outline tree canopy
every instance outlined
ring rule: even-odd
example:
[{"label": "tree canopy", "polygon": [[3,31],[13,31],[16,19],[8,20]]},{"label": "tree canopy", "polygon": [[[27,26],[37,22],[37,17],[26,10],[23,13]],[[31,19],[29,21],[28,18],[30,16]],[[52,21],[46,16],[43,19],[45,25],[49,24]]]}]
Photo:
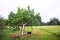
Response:
[{"label": "tree canopy", "polygon": [[25,24],[29,26],[31,25],[35,26],[33,25],[40,25],[41,19],[40,13],[36,13],[36,16],[34,10],[35,9],[30,10],[30,6],[28,6],[27,9],[19,8],[17,8],[17,12],[16,13],[10,12],[9,16],[8,17],[10,24],[13,25],[17,26],[20,25]]}]

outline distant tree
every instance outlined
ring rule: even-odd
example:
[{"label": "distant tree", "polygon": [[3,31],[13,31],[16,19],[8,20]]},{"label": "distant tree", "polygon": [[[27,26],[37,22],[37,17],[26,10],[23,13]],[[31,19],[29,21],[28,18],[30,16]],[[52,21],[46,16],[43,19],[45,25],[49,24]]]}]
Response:
[{"label": "distant tree", "polygon": [[20,22],[16,21],[19,19],[16,19],[16,15],[12,10],[8,16],[8,20],[5,20],[8,22],[6,23],[9,27],[10,26],[14,28],[13,30],[14,30],[18,29],[19,31],[19,24],[18,23]]},{"label": "distant tree", "polygon": [[5,31],[4,31],[6,27],[5,25],[4,18],[0,16],[0,40],[3,40],[6,36]]},{"label": "distant tree", "polygon": [[46,23],[49,25],[60,25],[60,23],[59,19],[55,18],[51,18],[49,22]]},{"label": "distant tree", "polygon": [[41,22],[41,26],[43,26],[48,25],[44,22]]},{"label": "distant tree", "polygon": [[0,30],[6,29],[5,28],[6,26],[5,25],[3,17],[0,16]]},{"label": "distant tree", "polygon": [[15,13],[13,13],[12,10],[8,16],[8,21],[10,26],[15,26],[14,23]]},{"label": "distant tree", "polygon": [[40,13],[36,13],[35,18],[36,18],[36,22],[35,22],[37,26],[41,25],[41,18]]},{"label": "distant tree", "polygon": [[8,19],[4,19],[4,22],[6,26],[10,26],[9,25]]}]

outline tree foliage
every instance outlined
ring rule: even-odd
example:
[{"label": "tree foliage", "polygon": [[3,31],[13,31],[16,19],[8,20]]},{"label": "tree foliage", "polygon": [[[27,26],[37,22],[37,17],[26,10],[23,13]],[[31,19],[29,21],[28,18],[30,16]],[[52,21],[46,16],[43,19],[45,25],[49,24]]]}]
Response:
[{"label": "tree foliage", "polygon": [[28,6],[27,9],[19,8],[18,9],[16,13],[16,14],[12,12],[11,11],[8,17],[9,21],[9,22],[11,25],[15,25],[15,26],[24,24],[27,23],[25,24],[29,26],[32,25],[34,26],[35,25],[40,25],[41,20],[40,13],[36,13],[36,16],[34,10],[35,9],[30,10],[30,6]]}]

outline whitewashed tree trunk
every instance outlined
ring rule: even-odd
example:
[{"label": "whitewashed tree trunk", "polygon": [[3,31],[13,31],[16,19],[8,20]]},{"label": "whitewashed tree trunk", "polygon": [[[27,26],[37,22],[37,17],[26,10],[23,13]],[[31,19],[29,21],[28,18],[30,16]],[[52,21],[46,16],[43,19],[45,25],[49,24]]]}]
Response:
[{"label": "whitewashed tree trunk", "polygon": [[24,29],[26,24],[23,24],[22,27],[22,36],[24,33]]}]

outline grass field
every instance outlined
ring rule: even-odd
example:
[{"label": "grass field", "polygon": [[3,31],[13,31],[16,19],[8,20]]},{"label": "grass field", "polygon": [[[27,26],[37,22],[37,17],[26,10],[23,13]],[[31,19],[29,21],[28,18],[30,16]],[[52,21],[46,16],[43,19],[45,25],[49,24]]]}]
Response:
[{"label": "grass field", "polygon": [[[30,35],[26,34],[20,37],[20,40],[60,40],[60,26],[35,26],[37,27],[33,26],[32,28],[28,28],[28,27],[25,28],[25,32],[29,31],[30,29],[32,32],[32,34]],[[18,31],[16,31],[14,32],[9,29],[7,31],[9,36],[13,34],[13,33],[17,33],[16,34],[20,32]],[[9,39],[7,40],[11,40],[13,39],[9,37]],[[18,40],[18,39],[17,38],[17,40]]]}]

